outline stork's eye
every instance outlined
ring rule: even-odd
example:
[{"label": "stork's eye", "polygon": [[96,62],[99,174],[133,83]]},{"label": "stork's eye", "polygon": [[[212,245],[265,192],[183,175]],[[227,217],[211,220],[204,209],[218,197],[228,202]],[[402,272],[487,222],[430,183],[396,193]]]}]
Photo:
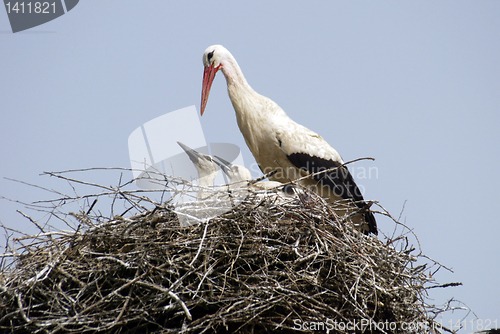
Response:
[{"label": "stork's eye", "polygon": [[207,54],[207,59],[210,63],[210,61],[214,54],[214,51],[211,51],[211,52]]}]

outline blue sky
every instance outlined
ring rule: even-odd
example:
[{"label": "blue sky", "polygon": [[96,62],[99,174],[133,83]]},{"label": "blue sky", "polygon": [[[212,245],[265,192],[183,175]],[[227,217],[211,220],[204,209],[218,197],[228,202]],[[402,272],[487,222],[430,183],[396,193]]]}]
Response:
[{"label": "blue sky", "polygon": [[[461,281],[465,286],[434,291],[431,296],[438,305],[452,297],[464,302],[483,320],[500,320],[498,302],[500,295],[498,284],[500,253],[496,241],[500,232],[500,219],[496,212],[500,198],[499,155],[500,95],[500,1],[325,1],[183,2],[147,1],[82,1],[70,12],[55,20],[21,33],[12,34],[6,13],[0,9],[1,80],[0,195],[27,202],[50,198],[50,194],[4,178],[11,178],[50,188],[68,187],[56,179],[38,175],[42,172],[94,167],[130,167],[127,142],[130,133],[146,122],[171,111],[194,105],[199,110],[203,67],[201,58],[205,48],[213,44],[222,44],[235,56],[248,81],[256,91],[274,100],[296,121],[321,134],[347,160],[370,156],[377,160],[356,162],[354,172],[377,170],[370,177],[359,174],[356,182],[364,189],[365,198],[377,200],[396,217],[402,211],[402,221],[414,230],[426,255],[453,269],[454,273],[440,271],[436,277],[440,282]],[[206,111],[201,121],[207,142],[234,143],[242,149],[245,162],[251,169],[254,161],[238,129],[223,75],[219,73],[215,79]],[[0,221],[5,225],[34,232],[15,209],[26,210],[20,205],[0,199]],[[109,185],[117,184],[119,175],[107,172],[96,172],[91,177],[94,182]],[[392,224],[381,216],[378,224],[383,233],[392,234]],[[463,313],[450,314],[452,321],[459,321]]]}]

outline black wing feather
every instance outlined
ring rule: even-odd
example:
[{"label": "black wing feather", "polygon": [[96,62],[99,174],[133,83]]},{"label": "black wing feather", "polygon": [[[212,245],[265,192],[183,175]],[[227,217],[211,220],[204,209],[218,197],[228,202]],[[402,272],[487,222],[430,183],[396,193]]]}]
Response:
[{"label": "black wing feather", "polygon": [[297,168],[302,169],[312,174],[314,173],[323,172],[329,169],[335,168],[334,170],[316,175],[312,177],[322,185],[330,187],[336,195],[344,199],[353,201],[359,208],[366,209],[365,216],[365,220],[369,227],[369,231],[376,235],[378,234],[376,222],[375,218],[369,210],[368,206],[348,169],[340,163],[335,161],[323,159],[315,156],[311,156],[304,153],[294,153],[287,156],[287,157]]}]

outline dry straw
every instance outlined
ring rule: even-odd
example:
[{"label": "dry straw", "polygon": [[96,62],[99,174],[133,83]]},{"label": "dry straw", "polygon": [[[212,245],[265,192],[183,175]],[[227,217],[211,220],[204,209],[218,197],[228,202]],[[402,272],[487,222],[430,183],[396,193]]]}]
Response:
[{"label": "dry straw", "polygon": [[[412,244],[419,243],[410,231],[393,219],[396,230],[402,230],[397,237],[367,236],[356,231],[347,219],[338,217],[331,206],[312,193],[284,200],[251,192],[246,199],[227,212],[211,219],[201,218],[199,224],[181,228],[172,201],[154,200],[141,190],[125,190],[130,184],[110,187],[78,180],[65,173],[50,173],[73,186],[84,185],[100,188],[98,194],[69,196],[58,193],[57,199],[33,205],[74,228],[68,231],[50,231],[28,216],[40,229],[40,234],[12,239],[1,259],[0,286],[0,332],[5,333],[253,333],[297,333],[331,329],[332,334],[348,332],[346,325],[358,325],[349,332],[363,333],[428,332],[425,327],[401,330],[403,324],[433,325],[435,317],[446,309],[427,304],[427,289],[438,286],[431,275],[442,266],[422,255]],[[155,178],[175,195],[193,186],[188,182],[157,174]],[[107,215],[93,205],[107,198],[110,204]],[[82,206],[79,213],[67,212],[66,205],[78,202]],[[392,218],[384,209],[379,213]],[[123,211],[115,216],[118,206]]]}]

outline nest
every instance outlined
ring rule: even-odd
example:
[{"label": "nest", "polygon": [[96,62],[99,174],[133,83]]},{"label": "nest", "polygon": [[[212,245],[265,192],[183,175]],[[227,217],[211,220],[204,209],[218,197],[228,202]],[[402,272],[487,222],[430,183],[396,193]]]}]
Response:
[{"label": "nest", "polygon": [[[443,311],[427,304],[427,289],[437,285],[430,274],[437,262],[418,264],[422,258],[410,244],[408,231],[395,238],[387,238],[383,243],[378,237],[360,234],[346,218],[337,216],[332,206],[313,194],[285,201],[276,201],[276,197],[252,193],[230,211],[182,228],[172,202],[156,202],[134,191],[126,192],[118,187],[87,197],[87,205],[78,213],[64,212],[63,205],[70,198],[58,199],[50,213],[74,225],[71,231],[46,231],[35,221],[42,231],[37,236],[31,236],[27,245],[16,239],[17,247],[9,248],[3,256],[0,278],[0,331],[4,333],[58,333],[67,332],[88,333],[264,333],[277,332],[288,333],[313,332],[319,330],[335,333],[424,333],[433,325],[435,316]],[[127,206],[124,214],[107,218],[100,211],[97,215],[90,199],[104,196],[122,199]],[[414,328],[402,327],[403,324],[414,324]]]}]

